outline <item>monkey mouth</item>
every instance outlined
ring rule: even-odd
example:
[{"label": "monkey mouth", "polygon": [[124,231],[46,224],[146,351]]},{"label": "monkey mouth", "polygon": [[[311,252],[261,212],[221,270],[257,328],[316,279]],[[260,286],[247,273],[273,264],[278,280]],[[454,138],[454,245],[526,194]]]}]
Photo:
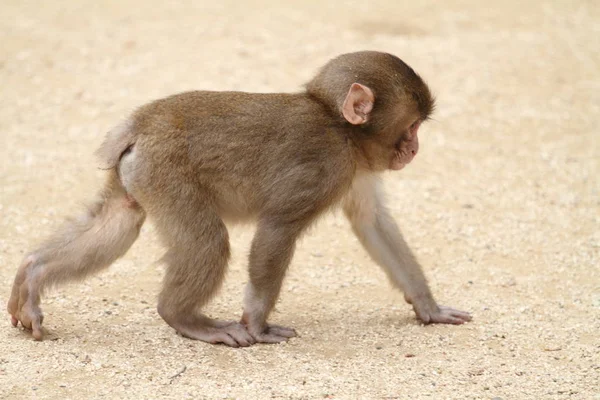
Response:
[{"label": "monkey mouth", "polygon": [[402,149],[403,140],[399,139],[394,146],[394,159],[397,163],[405,165],[409,164],[414,158],[416,154],[416,151],[406,150]]},{"label": "monkey mouth", "polygon": [[411,162],[414,157],[414,154],[412,154],[408,151],[402,150],[401,145],[401,143],[399,143],[395,146],[394,153],[394,157],[400,162],[404,164],[407,164]]},{"label": "monkey mouth", "polygon": [[397,148],[392,159],[390,163],[390,169],[393,170],[399,170],[404,168],[410,161],[404,161],[406,160],[408,155],[398,149]]}]

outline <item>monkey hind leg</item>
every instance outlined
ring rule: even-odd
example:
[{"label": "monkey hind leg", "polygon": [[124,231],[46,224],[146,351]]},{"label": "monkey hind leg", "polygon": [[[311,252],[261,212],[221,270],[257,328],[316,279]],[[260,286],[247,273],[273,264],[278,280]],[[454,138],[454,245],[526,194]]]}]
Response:
[{"label": "monkey hind leg", "polygon": [[249,273],[250,281],[247,285],[244,302],[244,311],[241,319],[248,331],[258,343],[278,343],[286,341],[290,338],[297,336],[296,331],[292,328],[271,324],[267,322],[269,315],[274,307],[280,292],[285,274],[293,255],[296,240],[302,229],[301,225],[290,227],[263,221],[258,223],[258,228],[252,243],[249,261]]},{"label": "monkey hind leg", "polygon": [[158,231],[170,248],[163,259],[167,266],[161,293],[159,297],[158,312],[165,321],[180,334],[186,337],[211,343],[220,343],[233,347],[246,347],[254,343],[253,338],[240,323],[229,321],[220,321],[209,318],[201,313],[201,309],[216,293],[223,282],[230,254],[228,232],[223,222],[216,212],[201,205],[194,207],[198,202],[181,199],[169,204],[169,210],[156,223]]},{"label": "monkey hind leg", "polygon": [[138,236],[141,226],[145,219],[145,213],[122,186],[114,169],[110,174],[104,189],[100,193],[97,200],[90,206],[84,215],[67,221],[45,242],[37,249],[26,256],[16,275],[7,308],[14,326],[20,321],[24,327],[32,330],[34,338],[41,340],[43,336],[41,327],[43,316],[39,305],[43,290],[54,285],[84,278],[107,267],[126,253]]}]

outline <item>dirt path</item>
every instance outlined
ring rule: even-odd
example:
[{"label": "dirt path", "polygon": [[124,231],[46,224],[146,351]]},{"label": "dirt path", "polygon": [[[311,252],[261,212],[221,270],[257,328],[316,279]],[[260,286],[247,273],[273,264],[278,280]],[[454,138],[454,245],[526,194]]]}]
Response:
[{"label": "dirt path", "polygon": [[[162,253],[150,223],[130,253],[109,271],[86,282],[49,293],[43,304],[52,340],[33,342],[22,330],[12,329],[6,317],[0,331],[0,398],[256,398],[594,399],[600,392],[600,9],[597,1],[504,1],[495,9],[485,2],[461,0],[439,2],[357,1],[329,7],[322,1],[261,3],[217,2],[210,4],[127,0],[95,2],[3,0],[0,9],[0,307],[4,309],[15,270],[25,251],[94,192],[102,176],[91,155],[105,132],[136,106],[163,95],[196,88],[255,91],[290,91],[298,89],[326,59],[343,52],[361,49],[385,50],[399,55],[427,79],[440,100],[436,119],[422,128],[422,152],[406,171],[386,177],[391,207],[426,268],[440,302],[473,311],[475,320],[466,326],[420,326],[399,293],[392,291],[382,272],[366,257],[339,214],[328,217],[301,242],[273,321],[296,327],[302,337],[281,345],[235,350],[182,339],[159,318],[154,307],[163,268],[154,263]],[[239,316],[245,276],[245,260],[252,229],[238,228],[231,230],[234,258],[225,288],[210,308],[211,314],[228,319]]]}]

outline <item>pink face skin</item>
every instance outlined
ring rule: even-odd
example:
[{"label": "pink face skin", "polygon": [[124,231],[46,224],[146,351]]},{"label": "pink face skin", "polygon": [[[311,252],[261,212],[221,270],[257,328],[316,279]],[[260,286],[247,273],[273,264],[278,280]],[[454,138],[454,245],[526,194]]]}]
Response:
[{"label": "pink face skin", "polygon": [[410,163],[417,153],[419,148],[418,139],[418,131],[421,121],[417,119],[409,128],[405,135],[396,143],[394,155],[389,166],[391,170],[400,170]]}]

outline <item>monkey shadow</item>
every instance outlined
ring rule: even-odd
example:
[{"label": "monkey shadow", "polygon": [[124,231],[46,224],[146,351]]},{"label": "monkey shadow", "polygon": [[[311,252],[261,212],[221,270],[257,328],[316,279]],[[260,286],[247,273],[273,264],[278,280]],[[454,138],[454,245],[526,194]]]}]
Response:
[{"label": "monkey shadow", "polygon": [[[400,331],[405,328],[412,326],[427,327],[421,322],[408,310],[390,310],[379,312],[352,314],[341,313],[332,309],[331,312],[321,316],[318,320],[301,318],[296,319],[293,327],[297,329],[298,338],[293,340],[302,340],[303,336],[309,337],[316,332],[325,335],[332,332],[346,331],[349,337],[358,340],[365,335],[365,329],[376,333],[384,339],[386,335],[391,337],[390,328]],[[142,325],[137,324],[105,323],[97,322],[72,325],[57,321],[58,323],[42,327],[43,335],[43,342],[55,343],[61,346],[70,343],[84,341],[94,334],[94,341],[97,346],[105,346],[109,347],[115,343],[121,343],[129,341],[134,337],[140,337],[134,331],[141,329]],[[163,321],[149,321],[145,324],[147,332],[156,331],[149,340],[177,340],[198,342],[194,340],[185,338],[167,326],[161,327]],[[31,330],[20,325],[16,328],[9,326],[19,332],[12,332],[12,339],[21,344],[36,342],[33,338]],[[104,334],[98,335],[101,330]]]},{"label": "monkey shadow", "polygon": [[390,310],[380,314],[376,313],[372,315],[369,315],[362,319],[364,325],[372,327],[376,329],[380,328],[383,329],[387,329],[392,326],[396,328],[400,328],[413,325],[423,325],[410,310]]},{"label": "monkey shadow", "polygon": [[317,323],[313,320],[303,319],[297,320],[297,327],[301,331],[305,329],[317,329],[325,331],[334,331],[340,328],[348,330],[350,334],[362,335],[367,327],[370,330],[381,332],[387,331],[392,327],[398,329],[410,326],[425,326],[410,309],[384,309],[372,312],[355,310],[341,313],[337,310],[332,310],[319,318]]},{"label": "monkey shadow", "polygon": [[43,340],[38,341],[34,339],[32,334],[32,330],[24,327],[19,324],[17,327],[10,325],[7,329],[11,328],[10,334],[12,335],[11,340],[17,340],[23,343],[49,341],[57,341],[70,334],[67,329],[61,330],[60,328],[54,329],[55,328],[50,329],[43,325],[41,329],[43,333]]},{"label": "monkey shadow", "polygon": [[[41,329],[43,333],[43,339],[38,341],[33,338],[32,330],[22,326],[20,323],[17,327],[9,326],[13,330],[12,335],[12,340],[16,340],[20,343],[39,342],[52,342],[61,343],[61,345],[77,342],[85,342],[93,338],[96,345],[109,347],[115,343],[121,343],[129,341],[134,337],[139,337],[139,330],[146,327],[148,332],[159,329],[162,321],[156,321],[155,323],[151,321],[142,323],[133,319],[127,323],[117,322],[85,321],[81,324],[69,324],[67,321],[60,319],[49,325],[43,325]],[[170,329],[167,325],[165,329]]]}]

